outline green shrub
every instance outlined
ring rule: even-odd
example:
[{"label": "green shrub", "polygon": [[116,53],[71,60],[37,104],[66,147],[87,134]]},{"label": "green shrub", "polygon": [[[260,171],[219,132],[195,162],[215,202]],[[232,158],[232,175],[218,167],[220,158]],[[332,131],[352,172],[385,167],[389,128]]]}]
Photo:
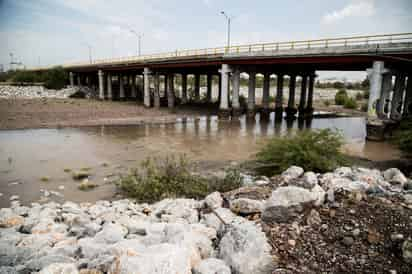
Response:
[{"label": "green shrub", "polygon": [[261,149],[256,155],[257,163],[257,172],[268,176],[279,173],[283,171],[292,165],[300,166],[309,171],[320,172],[325,172],[331,170],[344,163],[344,158],[340,150],[343,143],[343,138],[341,134],[335,131],[327,129],[322,130],[306,131],[299,132],[293,137],[277,137],[272,139],[265,145]]},{"label": "green shrub", "polygon": [[211,177],[204,177],[194,174],[190,170],[190,166],[187,159],[183,156],[178,158],[172,156],[163,158],[149,158],[142,162],[138,168],[133,170],[128,176],[123,177],[119,180],[118,185],[125,193],[141,202],[152,202],[167,198],[183,197],[199,199],[214,191],[225,192],[237,188],[241,186],[241,179],[239,171],[233,169],[227,171],[225,178]]},{"label": "green shrub", "polygon": [[49,89],[60,89],[64,88],[66,84],[68,79],[68,75],[66,71],[61,67],[57,67],[52,69],[51,69],[46,72],[45,77],[44,86]]},{"label": "green shrub", "polygon": [[335,104],[338,105],[344,105],[344,104],[348,97],[347,93],[345,89],[341,89],[336,93],[335,98]]},{"label": "green shrub", "polygon": [[349,97],[345,100],[344,105],[344,107],[348,109],[357,109],[358,105],[356,100],[354,98],[350,97]]},{"label": "green shrub", "polygon": [[396,130],[394,134],[394,138],[393,138],[395,143],[404,154],[409,157],[412,157],[412,119],[406,119],[401,122],[398,129]]},{"label": "green shrub", "polygon": [[357,93],[355,98],[357,99],[355,100],[359,100],[358,101],[363,99],[364,97],[364,95],[360,92]]}]

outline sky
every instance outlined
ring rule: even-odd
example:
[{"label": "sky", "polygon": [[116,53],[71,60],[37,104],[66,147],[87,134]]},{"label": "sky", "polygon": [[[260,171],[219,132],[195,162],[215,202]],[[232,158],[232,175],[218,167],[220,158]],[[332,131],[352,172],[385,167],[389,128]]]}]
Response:
[{"label": "sky", "polygon": [[233,0],[104,0],[0,0],[0,63],[8,70],[12,52],[14,61],[22,62],[26,67],[60,64],[88,60],[90,46],[93,59],[97,59],[137,55],[137,37],[131,30],[142,34],[142,54],[173,51],[177,49],[188,49],[223,46],[226,44],[227,27],[225,17],[219,13],[223,10],[232,17],[231,38],[232,44],[238,44],[312,39],[359,35],[412,32],[412,0],[406,0],[257,0],[253,1]]}]

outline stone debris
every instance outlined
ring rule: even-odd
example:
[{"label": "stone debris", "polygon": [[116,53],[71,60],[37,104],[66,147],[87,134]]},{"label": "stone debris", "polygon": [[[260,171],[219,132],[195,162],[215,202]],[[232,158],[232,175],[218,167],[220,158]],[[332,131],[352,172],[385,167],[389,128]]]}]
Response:
[{"label": "stone debris", "polygon": [[[317,174],[298,167],[291,167],[280,176],[272,178],[254,178],[255,182],[226,193],[213,192],[203,200],[185,199],[165,199],[152,204],[140,204],[128,199],[90,203],[76,203],[67,201],[62,204],[52,202],[22,206],[17,195],[11,197],[11,208],[0,208],[0,273],[80,273],[84,274],[125,273],[239,274],[294,273],[365,273],[369,272],[388,273],[412,273],[412,223],[411,192],[405,187],[411,181],[398,170],[392,169],[383,172],[362,168],[342,167],[326,174]],[[57,193],[48,191],[51,196]]]},{"label": "stone debris", "polygon": [[0,85],[0,98],[22,98],[26,99],[43,98],[53,98],[62,99],[71,97],[81,93],[85,95],[82,97],[92,97],[95,92],[91,89],[87,87],[80,87],[82,88],[74,87],[68,87],[63,89],[57,90],[44,88],[43,86],[38,85],[34,86]]}]

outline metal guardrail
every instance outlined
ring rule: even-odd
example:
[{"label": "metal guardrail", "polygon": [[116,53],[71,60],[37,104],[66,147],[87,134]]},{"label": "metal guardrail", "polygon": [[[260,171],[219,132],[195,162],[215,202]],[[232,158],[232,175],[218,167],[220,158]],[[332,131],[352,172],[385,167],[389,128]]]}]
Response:
[{"label": "metal guardrail", "polygon": [[[226,54],[230,54],[254,52],[274,52],[287,50],[338,47],[342,47],[361,46],[398,43],[407,42],[412,42],[412,33],[397,33],[395,34],[374,35],[366,36],[359,36],[310,40],[301,40],[282,42],[263,43],[242,45],[236,45],[228,47],[222,47],[198,49],[186,50],[177,50],[172,52],[152,54],[148,55],[94,60],[91,62],[81,62],[65,64],[62,66],[65,68],[86,66],[135,63],[139,63],[147,61],[152,61],[158,59],[176,59],[184,57],[191,57],[195,58],[204,57],[214,57],[222,56]],[[32,68],[32,70],[41,69],[48,69],[53,66],[43,67]]]}]

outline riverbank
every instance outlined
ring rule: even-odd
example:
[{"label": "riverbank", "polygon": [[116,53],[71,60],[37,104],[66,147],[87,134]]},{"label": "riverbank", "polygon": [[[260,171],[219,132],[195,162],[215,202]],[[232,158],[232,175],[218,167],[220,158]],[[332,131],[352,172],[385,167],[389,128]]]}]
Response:
[{"label": "riverbank", "polygon": [[370,169],[341,167],[330,173],[318,174],[303,171],[300,167],[291,167],[280,175],[268,179],[264,177],[252,178],[244,183],[244,187],[225,193],[212,193],[203,200],[181,199],[166,199],[153,204],[137,203],[133,200],[101,201],[95,203],[51,202],[43,204],[34,203],[30,206],[21,206],[17,197],[12,197],[10,208],[0,208],[0,273],[28,272],[55,273],[179,273],[187,274],[228,273],[317,273],[321,272],[342,273],[368,272],[387,273],[410,273],[412,269],[412,182],[396,169],[390,169],[383,172]]}]

